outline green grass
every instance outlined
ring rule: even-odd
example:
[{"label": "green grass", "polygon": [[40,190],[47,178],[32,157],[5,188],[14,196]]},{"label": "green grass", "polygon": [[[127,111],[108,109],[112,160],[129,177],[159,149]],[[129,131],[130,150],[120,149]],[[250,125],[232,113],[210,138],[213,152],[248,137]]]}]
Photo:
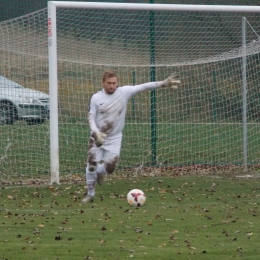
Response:
[{"label": "green grass", "polygon": [[[242,136],[242,124],[158,124],[157,129],[157,142],[156,146],[157,166],[181,166],[197,164],[220,165],[232,164],[241,166],[243,161]],[[19,122],[12,126],[0,126],[0,158],[3,154],[9,142],[11,145],[7,152],[7,158],[1,162],[0,174],[20,174],[33,175],[37,174],[48,175],[50,167],[49,154],[49,126],[47,123],[39,126],[27,126],[25,123]],[[89,130],[86,124],[74,123],[72,124],[60,124],[59,128],[60,160],[60,170],[61,174],[77,173],[84,173],[88,144]],[[123,133],[123,140],[119,167],[122,168],[145,166],[147,167],[152,166],[151,159],[151,132],[149,124],[133,123],[127,123]],[[249,124],[247,132],[248,140],[248,164],[258,164],[260,155],[260,140],[259,136],[260,129],[258,124]]]},{"label": "green grass", "polygon": [[[169,177],[152,178],[114,179],[107,180],[103,186],[98,186],[95,202],[87,205],[82,205],[81,201],[85,188],[84,183],[44,186],[10,187],[0,189],[0,259],[157,259],[200,259],[259,259],[260,250],[259,245],[260,234],[259,229],[260,224],[259,211],[259,179],[230,179],[194,176],[177,178]],[[126,193],[133,188],[139,188],[146,192],[147,200],[146,205],[140,208],[131,208],[126,201]]]}]

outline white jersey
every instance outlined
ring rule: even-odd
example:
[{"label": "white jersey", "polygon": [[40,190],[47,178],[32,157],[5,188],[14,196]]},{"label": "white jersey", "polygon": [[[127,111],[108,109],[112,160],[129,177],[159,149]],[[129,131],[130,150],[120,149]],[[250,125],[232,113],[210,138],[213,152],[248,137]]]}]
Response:
[{"label": "white jersey", "polygon": [[125,117],[129,98],[139,92],[160,87],[165,83],[162,81],[159,82],[151,82],[139,85],[118,87],[113,94],[107,94],[104,89],[100,91],[93,95],[90,101],[88,117],[89,125],[92,132],[96,132],[98,131],[106,133],[108,138],[118,137],[122,135],[122,131],[124,127],[125,121]]}]

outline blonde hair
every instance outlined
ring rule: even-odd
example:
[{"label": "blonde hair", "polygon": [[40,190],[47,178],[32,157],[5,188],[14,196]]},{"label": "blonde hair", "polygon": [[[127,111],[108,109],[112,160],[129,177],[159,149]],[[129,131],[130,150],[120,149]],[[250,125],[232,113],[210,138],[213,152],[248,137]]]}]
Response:
[{"label": "blonde hair", "polygon": [[118,77],[116,73],[114,71],[110,70],[106,70],[103,74],[102,78],[102,82],[103,82],[108,78],[116,77],[118,80]]}]

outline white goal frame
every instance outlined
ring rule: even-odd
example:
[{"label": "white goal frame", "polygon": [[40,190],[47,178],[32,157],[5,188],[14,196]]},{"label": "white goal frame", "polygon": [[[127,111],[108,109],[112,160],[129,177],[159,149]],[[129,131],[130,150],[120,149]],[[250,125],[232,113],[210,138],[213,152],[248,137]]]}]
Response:
[{"label": "white goal frame", "polygon": [[[51,183],[55,183],[59,184],[59,152],[58,119],[58,87],[57,58],[57,33],[56,12],[57,8],[91,9],[118,10],[152,11],[167,11],[190,12],[223,12],[260,13],[260,6],[246,6],[212,5],[195,5],[173,4],[145,4],[123,3],[112,3],[90,2],[80,2],[58,1],[48,1],[48,34],[49,68],[49,83],[50,105],[50,163]],[[246,133],[246,63],[245,59],[246,55],[246,51],[244,47],[242,71],[243,81],[243,125],[244,123],[243,133],[245,138]],[[244,170],[246,170],[246,137],[243,141],[243,156]],[[242,39],[245,34],[245,26],[242,26]],[[243,47],[245,43],[243,39],[242,43]]]}]

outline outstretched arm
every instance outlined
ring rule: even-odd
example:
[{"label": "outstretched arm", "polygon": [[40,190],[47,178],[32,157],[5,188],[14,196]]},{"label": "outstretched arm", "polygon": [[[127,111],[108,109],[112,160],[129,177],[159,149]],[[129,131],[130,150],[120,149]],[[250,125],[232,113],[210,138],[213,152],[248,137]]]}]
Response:
[{"label": "outstretched arm", "polygon": [[155,88],[165,87],[175,89],[177,89],[181,82],[180,78],[179,77],[176,73],[172,73],[167,79],[163,81],[154,82],[150,82],[138,85],[137,85],[133,88],[135,92],[136,93],[141,92],[146,90],[157,89]]}]

